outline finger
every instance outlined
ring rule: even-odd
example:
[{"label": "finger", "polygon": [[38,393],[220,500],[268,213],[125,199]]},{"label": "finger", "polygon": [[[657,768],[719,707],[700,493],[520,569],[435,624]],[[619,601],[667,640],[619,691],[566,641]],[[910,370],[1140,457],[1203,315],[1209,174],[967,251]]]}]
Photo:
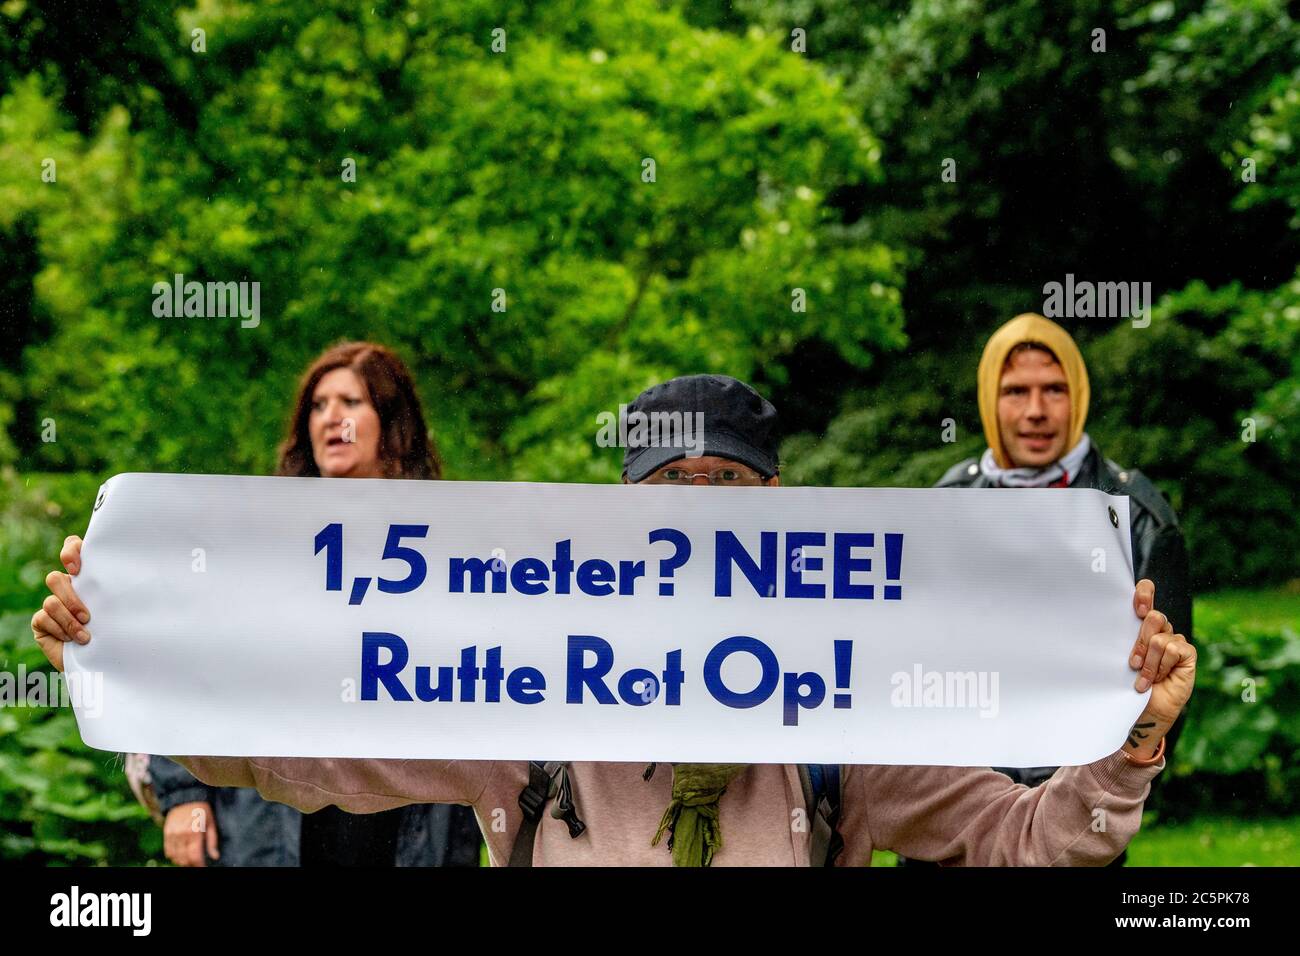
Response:
[{"label": "finger", "polygon": [[1159,610],[1151,610],[1143,620],[1140,630],[1140,635],[1144,633],[1148,642],[1161,634],[1167,635],[1172,632],[1172,628],[1169,624],[1167,616]]},{"label": "finger", "polygon": [[54,595],[59,598],[76,619],[83,625],[88,624],[90,620],[89,612],[74,590],[70,576],[59,572],[50,572],[46,578],[46,584]]},{"label": "finger", "polygon": [[206,833],[207,843],[207,856],[216,861],[220,856],[218,846],[218,831],[214,821],[209,821],[208,829]]},{"label": "finger", "polygon": [[45,613],[41,611],[33,618],[33,625],[34,639],[46,657],[58,672],[64,671],[63,653],[64,642],[43,632],[37,632],[37,619]]},{"label": "finger", "polygon": [[45,609],[44,605],[33,616],[31,623],[34,637],[39,644],[43,639],[59,642],[69,641],[73,639],[65,633],[63,629]]},{"label": "finger", "polygon": [[[1162,632],[1151,635],[1139,675],[1135,682],[1135,689],[1140,693],[1146,691],[1154,681],[1162,657],[1170,642],[1168,634]],[[1160,612],[1153,612],[1148,619],[1153,616]],[[1148,623],[1144,621],[1144,629]]]},{"label": "finger", "polygon": [[1136,583],[1134,597],[1134,609],[1138,619],[1143,619],[1146,615],[1155,605],[1155,584],[1149,579],[1145,578]]},{"label": "finger", "polygon": [[60,560],[69,574],[75,575],[80,571],[81,565],[80,554],[83,542],[79,536],[71,535],[66,538],[60,553]]},{"label": "finger", "polygon": [[[73,636],[84,634],[84,629],[80,623],[75,620],[70,612],[59,598],[51,594],[46,597],[42,606],[42,610],[47,616],[50,621],[51,627],[58,628],[56,632],[46,632],[65,639],[73,639]],[[79,643],[85,643],[78,637]]]},{"label": "finger", "polygon": [[1143,619],[1139,633],[1129,657],[1129,665],[1131,669],[1137,670],[1142,666],[1148,655],[1150,639],[1157,633],[1161,633],[1168,622],[1166,617],[1160,611],[1149,611]]},{"label": "finger", "polygon": [[1160,659],[1155,676],[1152,680],[1153,684],[1159,682],[1167,677],[1182,658],[1183,654],[1179,644],[1186,643],[1175,639],[1171,639]]}]

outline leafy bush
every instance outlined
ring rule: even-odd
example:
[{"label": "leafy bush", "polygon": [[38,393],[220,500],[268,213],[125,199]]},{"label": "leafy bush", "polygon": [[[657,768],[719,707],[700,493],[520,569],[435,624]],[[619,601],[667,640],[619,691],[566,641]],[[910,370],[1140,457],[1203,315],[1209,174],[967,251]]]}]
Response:
[{"label": "leafy bush", "polygon": [[[0,861],[35,865],[138,864],[159,856],[161,834],[132,796],[122,772],[121,755],[88,749],[82,742],[70,707],[6,706],[0,709]],[[64,530],[64,502],[76,501],[76,515],[86,512],[95,492],[96,481],[79,476],[70,481],[21,480],[10,468],[0,470],[0,669],[13,675],[51,672],[45,658],[31,638],[29,621],[45,594],[44,577],[55,565]]]},{"label": "leafy bush", "polygon": [[1290,615],[1286,620],[1255,619],[1256,607],[1280,604],[1280,597],[1250,592],[1246,599],[1216,596],[1197,603],[1195,612],[1198,635],[1198,679],[1175,754],[1149,805],[1164,817],[1182,817],[1207,812],[1247,816],[1300,811],[1300,626],[1300,595],[1287,595]]}]

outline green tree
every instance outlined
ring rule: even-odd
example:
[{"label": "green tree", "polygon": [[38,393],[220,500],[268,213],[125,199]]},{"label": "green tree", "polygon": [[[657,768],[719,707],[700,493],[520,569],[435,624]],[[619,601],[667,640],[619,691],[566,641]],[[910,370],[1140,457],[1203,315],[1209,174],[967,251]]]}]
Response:
[{"label": "green tree", "polygon": [[[1300,92],[1295,66],[1300,30],[1282,0],[1206,0],[1198,5],[1087,0],[1065,5],[971,0],[903,0],[861,8],[844,0],[740,0],[745,16],[773,31],[807,30],[807,57],[825,65],[883,143],[882,178],[831,198],[850,220],[856,209],[873,213],[864,232],[906,249],[905,308],[910,346],[902,360],[861,373],[841,366],[832,377],[849,384],[839,417],[790,441],[791,479],[850,484],[929,484],[949,465],[984,448],[975,402],[975,368],[985,340],[997,325],[1021,311],[1043,311],[1043,284],[1065,278],[1151,282],[1156,295],[1168,294],[1148,329],[1113,320],[1064,322],[1080,341],[1095,377],[1091,431],[1108,454],[1153,476],[1175,500],[1192,541],[1193,570],[1201,587],[1295,577],[1300,564],[1291,536],[1258,534],[1258,516],[1295,530],[1297,396],[1295,274],[1300,242],[1294,155]],[[1258,424],[1255,443],[1241,440],[1246,417]],[[956,425],[956,443],[941,441],[948,418]],[[955,160],[956,181],[940,176],[948,158]]]},{"label": "green tree", "polygon": [[[193,129],[113,105],[75,143],[51,205],[31,213],[40,259],[34,308],[49,316],[53,332],[25,350],[28,404],[60,425],[57,444],[28,444],[32,467],[107,471],[135,468],[218,471],[269,470],[296,377],[313,353],[338,338],[369,337],[395,345],[413,363],[452,474],[592,480],[616,476],[616,457],[595,447],[596,417],[659,377],[689,371],[720,371],[780,384],[785,361],[806,341],[822,342],[849,366],[866,367],[878,351],[902,345],[898,255],[885,243],[846,237],[827,195],[875,177],[880,146],[815,67],[760,34],[740,38],[694,27],[652,3],[538,4],[378,4],[372,11],[344,3],[251,4],[208,2],[177,17],[165,80],[197,104]],[[155,317],[151,289],[177,272],[189,279],[260,282],[262,323]],[[47,141],[29,115],[54,117],[52,96],[33,79],[0,107],[27,135],[12,147],[30,154]],[[190,52],[189,37],[204,29],[207,52]],[[806,296],[806,311],[792,310],[797,288]]]}]

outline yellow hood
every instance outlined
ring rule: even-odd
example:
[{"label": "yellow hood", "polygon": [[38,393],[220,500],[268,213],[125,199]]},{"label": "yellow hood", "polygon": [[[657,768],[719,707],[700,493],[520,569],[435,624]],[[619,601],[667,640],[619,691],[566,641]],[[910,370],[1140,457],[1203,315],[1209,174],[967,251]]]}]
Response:
[{"label": "yellow hood", "polygon": [[1012,467],[1001,440],[997,411],[1000,380],[1007,356],[1014,347],[1024,342],[1036,342],[1046,346],[1057,356],[1067,380],[1071,405],[1067,451],[1075,446],[1083,435],[1089,406],[1090,393],[1087,369],[1080,351],[1071,336],[1059,325],[1037,314],[1027,313],[1017,316],[999,328],[986,344],[978,369],[978,406],[987,441],[996,462],[1002,468]]}]

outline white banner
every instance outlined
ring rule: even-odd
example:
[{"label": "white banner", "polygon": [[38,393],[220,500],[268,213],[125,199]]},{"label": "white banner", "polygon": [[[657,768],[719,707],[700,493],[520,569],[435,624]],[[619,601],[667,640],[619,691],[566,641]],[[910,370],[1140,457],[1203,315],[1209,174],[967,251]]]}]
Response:
[{"label": "white banner", "polygon": [[1126,499],[1091,490],[728,488],[122,474],[103,485],[87,532],[76,589],[92,613],[90,644],[67,647],[67,671],[102,685],[102,701],[76,709],[82,737],[93,748],[161,754],[418,758],[844,763],[1028,766],[1085,764],[1118,750],[1147,696],[1135,693],[1127,658],[1137,634]]}]

